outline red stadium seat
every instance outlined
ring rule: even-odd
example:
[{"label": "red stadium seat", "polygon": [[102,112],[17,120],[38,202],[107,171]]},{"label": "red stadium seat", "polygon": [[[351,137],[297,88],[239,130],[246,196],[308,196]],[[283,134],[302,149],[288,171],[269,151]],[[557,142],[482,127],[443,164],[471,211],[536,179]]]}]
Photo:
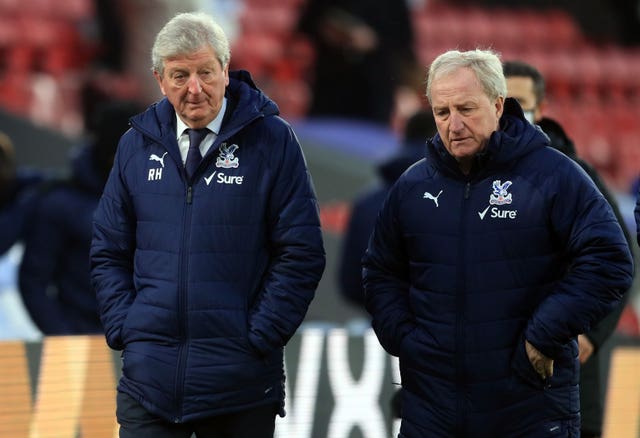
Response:
[{"label": "red stadium seat", "polygon": [[232,50],[232,63],[241,66],[245,69],[251,71],[253,75],[258,76],[264,75],[272,64],[282,58],[284,52],[284,48],[280,40],[276,36],[259,33],[247,33],[239,36],[233,45]]},{"label": "red stadium seat", "polygon": [[572,98],[575,94],[576,85],[575,80],[577,74],[576,65],[573,58],[573,54],[564,52],[549,54],[549,60],[545,67],[546,71],[544,73],[547,84],[547,91],[551,94],[559,98]]},{"label": "red stadium seat", "polygon": [[277,103],[281,113],[285,118],[292,119],[297,119],[303,117],[307,112],[311,98],[311,92],[307,83],[298,79],[293,80],[279,81],[272,81],[261,84],[263,91]]},{"label": "red stadium seat", "polygon": [[0,78],[0,106],[13,113],[27,117],[32,99],[31,80],[29,75],[19,71],[8,71]]},{"label": "red stadium seat", "polygon": [[615,143],[615,148],[618,166],[616,180],[619,187],[626,188],[630,187],[632,182],[640,175],[640,142],[638,138],[637,132],[628,131],[622,132],[614,139]]},{"label": "red stadium seat", "polygon": [[284,4],[285,5],[254,5],[250,7],[246,6],[243,8],[239,20],[242,31],[249,33],[264,33],[279,36],[284,36],[289,34],[295,29],[298,18],[298,11]]},{"label": "red stadium seat", "polygon": [[0,16],[0,48],[9,48],[14,45],[19,43],[21,38],[19,26],[15,22],[15,18],[8,16]]},{"label": "red stadium seat", "polygon": [[564,50],[580,47],[583,43],[583,36],[575,20],[567,13],[559,9],[551,9],[543,13],[546,19],[546,28],[550,39],[548,43]]},{"label": "red stadium seat", "polygon": [[572,54],[574,64],[575,62],[574,78],[576,97],[581,103],[598,105],[600,102],[600,93],[602,81],[605,74],[597,53],[592,50],[581,50]]}]

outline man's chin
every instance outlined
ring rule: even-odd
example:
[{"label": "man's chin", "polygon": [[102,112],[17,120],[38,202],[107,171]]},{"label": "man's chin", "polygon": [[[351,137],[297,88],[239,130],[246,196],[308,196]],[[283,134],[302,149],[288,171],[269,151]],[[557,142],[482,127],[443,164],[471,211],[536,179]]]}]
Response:
[{"label": "man's chin", "polygon": [[183,118],[191,127],[196,128],[204,127],[211,121],[206,117],[210,115],[203,111],[187,111],[182,114]]},{"label": "man's chin", "polygon": [[458,142],[454,143],[452,142],[450,145],[449,152],[456,157],[460,157],[474,154],[476,148],[468,144]]}]

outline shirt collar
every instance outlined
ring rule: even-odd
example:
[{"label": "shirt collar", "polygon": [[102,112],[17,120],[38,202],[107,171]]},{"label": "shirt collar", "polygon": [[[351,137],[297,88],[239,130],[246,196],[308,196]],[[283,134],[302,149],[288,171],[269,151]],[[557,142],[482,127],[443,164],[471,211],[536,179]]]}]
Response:
[{"label": "shirt collar", "polygon": [[[223,97],[222,105],[218,114],[206,127],[216,135],[219,133],[224,116],[227,106],[227,98]],[[185,130],[189,128],[176,113],[176,129],[177,139],[179,140]]]}]

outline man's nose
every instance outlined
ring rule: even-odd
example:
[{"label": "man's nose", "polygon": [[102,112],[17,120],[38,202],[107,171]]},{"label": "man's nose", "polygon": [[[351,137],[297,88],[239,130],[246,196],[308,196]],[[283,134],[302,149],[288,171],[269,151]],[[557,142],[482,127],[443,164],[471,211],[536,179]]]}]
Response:
[{"label": "man's nose", "polygon": [[195,94],[199,93],[202,89],[199,79],[197,75],[192,75],[189,77],[188,84],[188,88],[189,92]]},{"label": "man's nose", "polygon": [[464,126],[463,120],[460,114],[456,112],[452,112],[450,116],[449,125],[450,130],[453,131],[460,131]]}]

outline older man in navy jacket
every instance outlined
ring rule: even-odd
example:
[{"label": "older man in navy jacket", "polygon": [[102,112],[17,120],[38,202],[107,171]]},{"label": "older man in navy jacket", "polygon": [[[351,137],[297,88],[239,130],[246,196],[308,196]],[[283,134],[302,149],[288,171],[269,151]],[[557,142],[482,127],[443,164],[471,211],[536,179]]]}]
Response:
[{"label": "older man in navy jacket", "polygon": [[121,437],[220,437],[272,437],[277,412],[284,416],[283,348],[303,320],[325,266],[325,259],[315,192],[299,144],[289,124],[279,117],[277,105],[256,88],[247,72],[229,72],[229,44],[221,28],[206,14],[178,14],[158,33],[152,52],[154,75],[165,98],[131,120],[131,129],[121,138],[114,166],[95,216],[94,234],[91,252],[93,280],[108,344],[123,351],[123,367],[118,389],[117,413]]},{"label": "older man in navy jacket", "polygon": [[381,211],[363,264],[367,308],[373,317],[373,326],[384,349],[399,357],[403,389],[401,437],[579,437],[580,420],[578,377],[579,368],[577,336],[606,315],[619,301],[632,282],[633,266],[627,242],[610,206],[583,170],[567,157],[548,146],[548,137],[527,121],[515,99],[506,99],[506,85],[499,57],[490,51],[475,50],[467,52],[451,51],[440,55],[431,65],[426,89],[439,131],[427,145],[426,158],[412,166],[393,187]]}]

